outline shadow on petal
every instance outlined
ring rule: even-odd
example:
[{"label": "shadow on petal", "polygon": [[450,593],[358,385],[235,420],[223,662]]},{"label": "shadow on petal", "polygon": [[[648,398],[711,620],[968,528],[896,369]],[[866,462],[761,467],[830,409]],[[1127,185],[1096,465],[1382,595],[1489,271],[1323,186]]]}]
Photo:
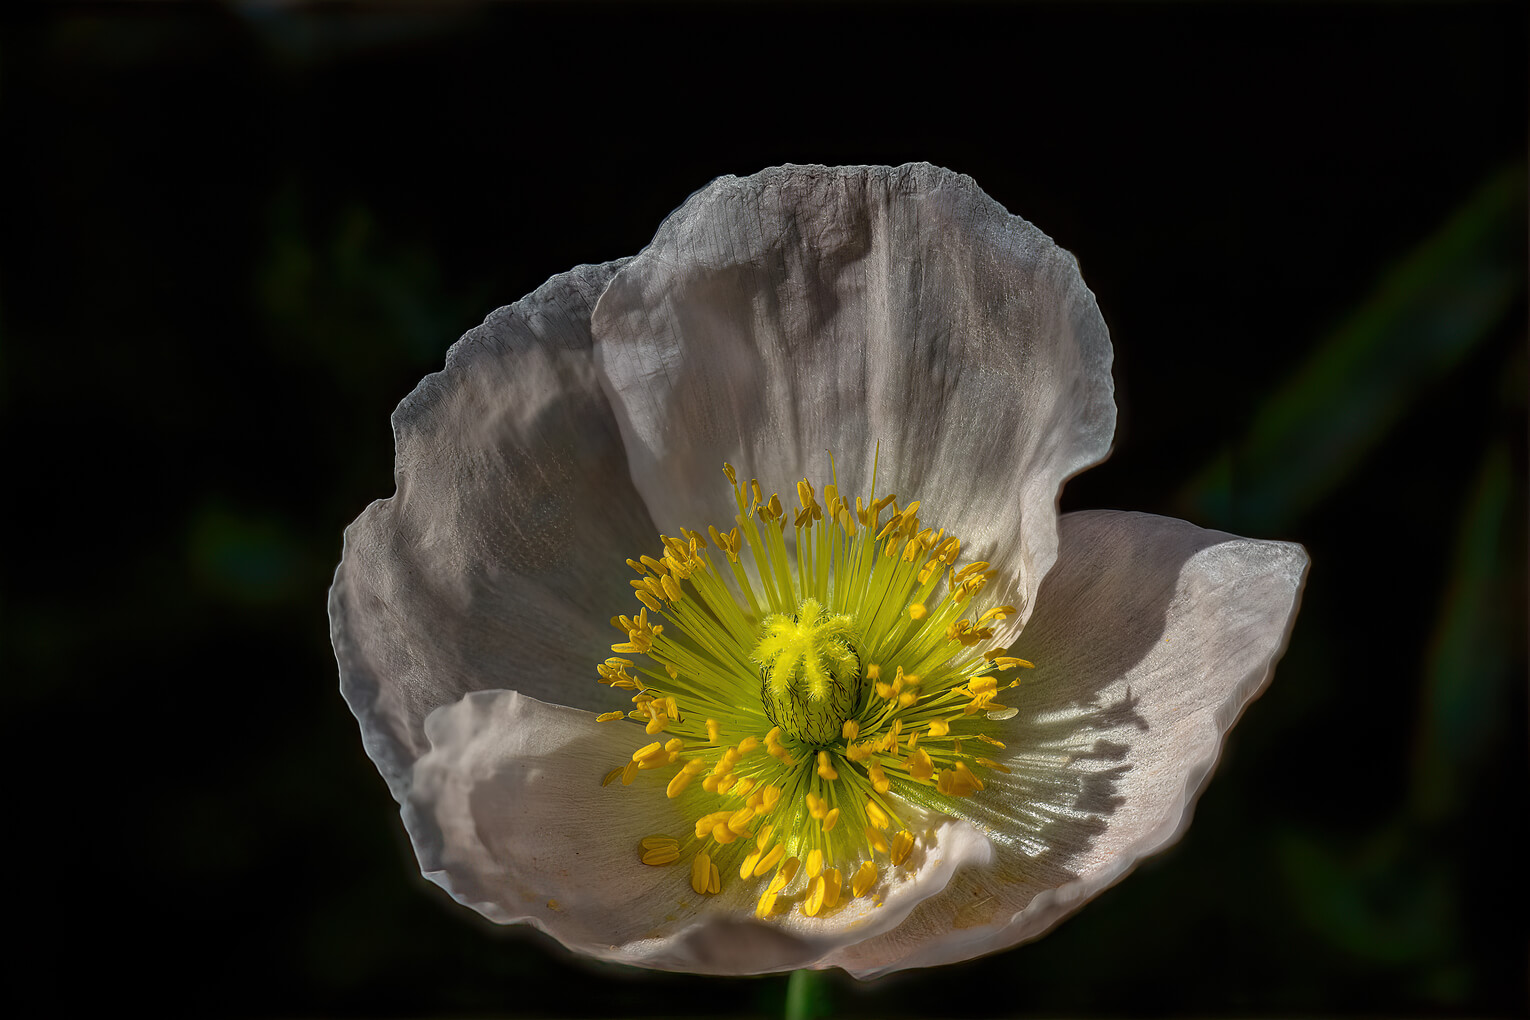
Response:
[{"label": "shadow on petal", "polygon": [[1063,517],[1061,555],[1039,592],[1037,610],[1012,652],[1037,664],[1003,700],[1018,710],[997,732],[1007,747],[993,758],[1009,772],[989,771],[986,788],[963,803],[964,813],[997,847],[994,867],[961,870],[942,894],[921,903],[899,930],[852,947],[832,961],[863,978],[902,968],[954,962],[1034,938],[1179,835],[1219,753],[1223,735],[1267,681],[1289,633],[1308,562],[1300,546],[1240,538],[1149,515],[1095,511]]}]

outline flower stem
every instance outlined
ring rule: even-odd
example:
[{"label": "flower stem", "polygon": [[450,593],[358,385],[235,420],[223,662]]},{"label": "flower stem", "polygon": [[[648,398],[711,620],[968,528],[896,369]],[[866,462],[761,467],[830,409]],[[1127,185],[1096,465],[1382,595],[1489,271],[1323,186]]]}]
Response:
[{"label": "flower stem", "polygon": [[829,1015],[828,1004],[829,990],[821,972],[804,969],[793,971],[788,980],[784,1014],[785,1020],[812,1020]]}]

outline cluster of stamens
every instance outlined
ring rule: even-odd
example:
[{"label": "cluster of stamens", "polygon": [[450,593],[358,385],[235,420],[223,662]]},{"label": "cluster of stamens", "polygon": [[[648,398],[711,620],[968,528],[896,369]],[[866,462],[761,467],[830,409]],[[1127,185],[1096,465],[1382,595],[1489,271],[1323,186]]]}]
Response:
[{"label": "cluster of stamens", "polygon": [[798,483],[799,509],[789,517],[796,542],[787,550],[788,513],[776,493],[766,499],[757,481],[740,484],[731,465],[723,465],[738,507],[733,528],[662,537],[662,556],[626,560],[639,577],[630,582],[643,609],[611,620],[625,638],[597,668],[602,684],[632,692],[633,709],[606,713],[599,719],[641,722],[650,739],[603,779],[629,786],[649,771],[665,777],[664,790],[695,822],[691,832],[647,836],[635,848],[643,863],[661,867],[687,858],[694,892],[716,894],[726,874],[763,884],[755,914],[764,919],[794,903],[809,917],[824,915],[853,897],[876,896],[886,869],[918,865],[920,812],[960,816],[960,801],[984,789],[983,773],[1005,767],[982,753],[1005,746],[990,733],[1015,711],[995,701],[1007,686],[997,674],[1032,663],[977,646],[994,639],[993,625],[1014,614],[1013,606],[996,605],[974,616],[973,602],[993,576],[984,561],[956,568],[961,542],[943,531],[919,527],[917,500],[900,509],[895,495],[850,502],[826,484],[821,504],[807,479]]}]

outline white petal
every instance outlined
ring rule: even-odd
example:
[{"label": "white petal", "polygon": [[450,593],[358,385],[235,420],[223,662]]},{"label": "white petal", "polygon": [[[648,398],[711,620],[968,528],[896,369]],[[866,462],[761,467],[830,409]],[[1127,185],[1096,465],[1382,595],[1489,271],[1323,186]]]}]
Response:
[{"label": "white petal", "polygon": [[616,424],[595,377],[588,326],[589,309],[618,264],[582,267],[553,278],[531,295],[495,313],[451,348],[444,370],[425,379],[394,413],[397,495],[371,505],[350,528],[330,596],[331,635],[340,668],[342,692],[361,724],[365,747],[400,801],[406,792],[410,765],[425,749],[422,722],[431,710],[478,689],[514,688],[565,704],[615,709],[620,701],[595,682],[593,667],[620,637],[608,626],[610,616],[634,608],[623,560],[655,545],[655,531],[630,481]]},{"label": "white petal", "polygon": [[830,958],[862,978],[901,968],[938,965],[992,952],[1037,936],[1180,835],[1220,753],[1222,738],[1269,678],[1290,631],[1309,560],[1299,545],[1240,538],[1141,513],[1093,512],[1063,516],[1059,562],[1041,586],[1036,613],[1013,651],[1037,664],[1002,701],[1020,709],[1001,735],[1008,750],[993,756],[1013,769],[1011,776],[994,775],[970,801],[971,817],[996,845],[995,866],[960,871],[940,896],[924,900],[902,928]]},{"label": "white petal", "polygon": [[640,772],[632,786],[600,786],[600,779],[647,739],[637,727],[619,722],[598,724],[590,714],[542,703],[512,692],[480,692],[434,712],[425,725],[432,749],[417,762],[404,816],[424,873],[461,903],[500,923],[530,923],[578,953],[656,969],[725,974],[760,973],[816,965],[832,950],[896,927],[924,897],[939,892],[957,869],[991,861],[989,842],[968,824],[942,820],[922,860],[885,880],[875,907],[865,898],[814,920],[792,911],[762,924],[751,916],[766,880],[739,881],[735,863],[723,869],[721,894],[701,897],[689,889],[689,855],[668,866],[646,866],[639,859],[640,840],[649,835],[690,836],[694,818],[663,792],[674,768]]},{"label": "white petal", "polygon": [[870,489],[874,451],[880,441],[877,490],[922,501],[921,519],[962,537],[965,555],[991,562],[1000,574],[999,598],[1022,605],[1014,630],[1028,617],[1037,585],[1056,557],[1056,500],[1063,480],[1107,455],[1115,422],[1108,332],[1074,259],[1034,226],[1006,212],[970,179],[925,163],[897,167],[780,167],[743,179],[724,176],[693,196],[663,224],[651,245],[618,273],[598,303],[592,322],[598,361],[622,429],[635,481],[658,525],[667,532],[729,522],[735,511],[720,469],[725,460],[787,498],[804,475],[825,483],[833,453],[842,491],[862,495]]}]

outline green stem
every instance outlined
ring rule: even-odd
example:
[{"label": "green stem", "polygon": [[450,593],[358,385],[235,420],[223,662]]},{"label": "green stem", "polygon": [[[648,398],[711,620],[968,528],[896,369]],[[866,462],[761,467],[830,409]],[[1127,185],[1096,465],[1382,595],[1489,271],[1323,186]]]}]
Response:
[{"label": "green stem", "polygon": [[788,980],[784,1014],[785,1020],[811,1020],[828,1015],[827,1009],[828,989],[821,972],[804,969],[793,971]]}]

